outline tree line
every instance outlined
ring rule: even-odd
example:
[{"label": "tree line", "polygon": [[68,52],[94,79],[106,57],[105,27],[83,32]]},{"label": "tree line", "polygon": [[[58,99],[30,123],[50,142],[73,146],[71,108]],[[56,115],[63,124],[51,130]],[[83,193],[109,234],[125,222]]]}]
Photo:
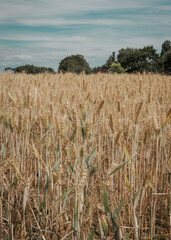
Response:
[{"label": "tree line", "polygon": [[[154,73],[162,73],[171,74],[171,40],[166,40],[162,45],[160,55],[157,51],[153,46],[146,46],[142,48],[121,48],[118,52],[117,59],[114,52],[110,55],[105,64],[91,69],[88,63],[83,56],[78,54],[69,56],[61,60],[59,64],[58,71],[64,73],[70,72],[80,74],[78,73],[84,72],[87,74],[100,72],[105,73],[109,72],[116,73],[140,73],[144,72],[149,73],[149,72]],[[15,73],[23,73],[23,72],[32,74],[41,73],[55,73],[54,69],[50,68],[43,67],[39,67],[32,65],[26,65],[13,68],[5,68],[5,72],[9,70]]]},{"label": "tree line", "polygon": [[33,74],[46,73],[44,72],[51,73],[55,73],[54,69],[52,68],[40,67],[32,65],[26,65],[22,66],[19,66],[15,68],[7,67],[6,66],[5,71],[13,71],[15,73],[22,73],[24,72],[29,74]]}]

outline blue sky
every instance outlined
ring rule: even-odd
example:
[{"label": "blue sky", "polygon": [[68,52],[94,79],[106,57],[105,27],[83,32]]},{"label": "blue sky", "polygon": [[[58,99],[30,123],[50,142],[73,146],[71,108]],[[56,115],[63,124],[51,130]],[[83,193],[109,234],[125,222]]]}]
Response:
[{"label": "blue sky", "polygon": [[26,64],[33,64],[39,66],[53,67],[56,72],[60,61],[65,57],[74,54],[83,54],[91,67],[104,64],[109,56],[114,50],[117,53],[119,49],[129,47],[140,47],[152,45],[160,52],[162,43],[166,40],[171,40],[171,0],[84,0],[0,0],[0,71],[3,71],[6,66],[14,67]]}]

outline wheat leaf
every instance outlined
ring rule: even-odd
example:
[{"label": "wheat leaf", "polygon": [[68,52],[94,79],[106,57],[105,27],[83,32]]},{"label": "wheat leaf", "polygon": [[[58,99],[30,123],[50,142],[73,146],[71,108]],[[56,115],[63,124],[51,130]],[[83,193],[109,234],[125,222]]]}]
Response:
[{"label": "wheat leaf", "polygon": [[131,159],[131,158],[127,160],[114,169],[111,173],[107,175],[105,181],[113,174],[115,173],[126,165]]},{"label": "wheat leaf", "polygon": [[109,203],[108,195],[105,184],[103,186],[103,205],[106,212],[110,212],[110,208]]},{"label": "wheat leaf", "polygon": [[71,189],[67,191],[61,196],[52,204],[48,207],[51,208],[54,206],[66,197],[73,189]]}]

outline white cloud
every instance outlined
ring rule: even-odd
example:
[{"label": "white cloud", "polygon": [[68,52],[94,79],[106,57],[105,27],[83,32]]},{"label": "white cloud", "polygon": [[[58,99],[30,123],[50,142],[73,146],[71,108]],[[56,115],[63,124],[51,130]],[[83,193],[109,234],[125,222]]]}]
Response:
[{"label": "white cloud", "polygon": [[15,58],[23,60],[28,60],[32,59],[32,56],[28,55],[14,55],[13,58]]},{"label": "white cloud", "polygon": [[28,26],[53,26],[72,25],[102,25],[106,26],[117,25],[126,25],[135,24],[133,21],[121,19],[66,19],[62,18],[46,19],[42,19],[38,18],[40,19],[21,19],[19,22],[20,24]]},{"label": "white cloud", "polygon": [[60,36],[53,34],[49,34],[49,36],[48,36],[43,33],[37,32],[39,33],[33,34],[28,33],[24,34],[14,34],[8,33],[1,36],[0,35],[0,40],[6,40],[21,41],[25,41],[29,42],[29,40],[31,45],[32,43],[30,42],[34,41],[41,42],[47,42],[47,45],[50,42],[54,41],[57,42],[67,42],[65,41],[73,42],[77,42],[88,41],[90,39],[89,37],[76,35],[68,37],[66,36]]},{"label": "white cloud", "polygon": [[5,1],[1,0],[1,5],[0,14],[1,24],[7,22],[7,23],[13,21],[18,23],[25,18],[27,23],[27,19],[36,19],[43,18],[43,19],[60,17],[63,16],[67,17],[72,14],[82,15],[80,13],[103,11],[107,10],[130,9],[134,9],[151,8],[153,9],[158,6],[157,3],[162,1],[156,0],[150,0],[152,1],[144,0],[143,1],[129,0],[130,1],[124,0],[117,1],[111,0],[65,0],[65,2],[62,0],[39,0],[19,1],[7,0]]},{"label": "white cloud", "polygon": [[3,62],[2,61],[1,66],[5,66],[9,65],[9,62]]}]

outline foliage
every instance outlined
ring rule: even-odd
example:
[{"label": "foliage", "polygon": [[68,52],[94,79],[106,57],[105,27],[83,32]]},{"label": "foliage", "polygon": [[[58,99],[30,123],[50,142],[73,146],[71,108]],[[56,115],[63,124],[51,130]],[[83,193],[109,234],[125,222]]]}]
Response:
[{"label": "foliage", "polygon": [[162,56],[163,66],[163,71],[167,74],[171,74],[171,48],[169,51],[165,52],[166,53]]},{"label": "foliage", "polygon": [[58,72],[67,73],[65,72],[70,72],[80,74],[81,72],[85,72],[87,74],[91,73],[91,69],[89,65],[85,59],[84,60],[84,56],[78,54],[76,55],[72,55],[67,57],[62,60],[59,64]]},{"label": "foliage", "polygon": [[103,65],[107,68],[105,69],[109,69],[113,62],[114,64],[115,62],[115,52],[112,52],[112,53],[107,60],[105,65]]},{"label": "foliage", "polygon": [[92,73],[107,73],[108,71],[108,70],[105,65],[103,65],[101,66],[95,67],[92,69]]},{"label": "foliage", "polygon": [[53,69],[52,68],[40,67],[32,65],[26,65],[22,66],[19,66],[15,68],[11,68],[9,67],[5,68],[5,71],[11,70],[12,71],[15,73],[24,73],[24,72],[29,74],[33,74],[46,73],[44,72],[51,73],[55,73]]},{"label": "foliage", "polygon": [[[81,72],[85,72],[86,74],[93,73],[106,73],[110,72],[117,73],[125,73],[123,72],[132,73],[141,73],[145,72],[160,73],[164,72],[167,74],[171,73],[170,61],[171,55],[171,40],[166,40],[162,45],[161,54],[158,54],[156,49],[152,45],[148,46],[144,46],[143,48],[131,48],[129,47],[120,49],[117,56],[117,62],[115,56],[115,51],[110,55],[106,61],[106,63],[101,66],[95,67],[91,69],[88,63],[85,59],[83,55],[78,54],[69,56],[61,60],[59,64],[58,71],[64,73],[68,72],[80,74]],[[25,65],[23,66],[19,66],[15,68],[11,68],[9,67],[5,68],[5,71],[11,70],[15,73],[30,73],[32,74],[49,72],[47,73],[55,73],[53,69],[44,67],[39,67],[32,65]]]},{"label": "foliage", "polygon": [[162,45],[161,56],[163,71],[164,72],[167,74],[171,74],[171,42],[170,40],[166,40]]},{"label": "foliage", "polygon": [[123,73],[125,72],[124,67],[123,69],[120,63],[112,63],[109,69],[110,72],[115,73],[120,73],[118,74]]},{"label": "foliage", "polygon": [[162,66],[160,59],[160,57],[157,53],[156,48],[155,50],[153,46],[146,46],[146,47],[138,49],[136,48],[132,48],[120,49],[119,51],[118,58],[117,56],[118,61],[125,70],[126,68],[128,73],[139,72],[161,72]]},{"label": "foliage", "polygon": [[167,51],[171,50],[171,41],[170,40],[166,40],[162,45],[161,56],[163,56]]}]

